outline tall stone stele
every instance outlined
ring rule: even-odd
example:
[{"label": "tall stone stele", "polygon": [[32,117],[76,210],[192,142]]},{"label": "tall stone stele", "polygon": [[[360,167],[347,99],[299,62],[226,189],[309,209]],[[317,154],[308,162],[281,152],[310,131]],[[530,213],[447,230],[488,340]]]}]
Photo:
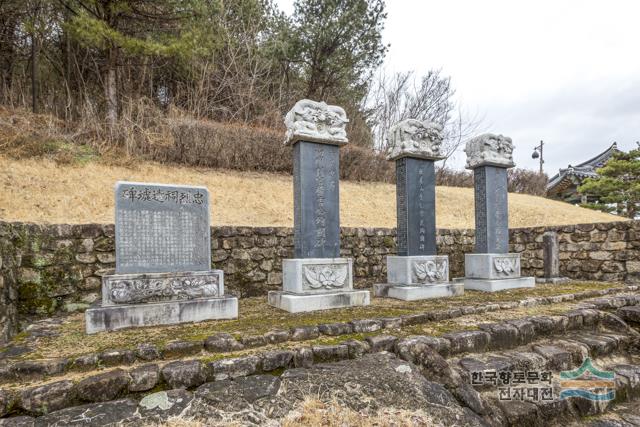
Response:
[{"label": "tall stone stele", "polygon": [[137,326],[166,325],[215,319],[233,319],[238,317],[238,303],[237,298],[224,295],[224,271],[211,269],[211,256],[209,210],[209,194],[207,188],[128,182],[117,182],[115,188],[115,240],[116,262],[115,274],[102,276],[102,303],[85,311],[86,333],[91,333]]},{"label": "tall stone stele", "polygon": [[348,142],[345,127],[348,121],[345,111],[340,107],[304,99],[297,102],[284,118],[287,129],[285,144],[291,145],[293,153],[294,211],[294,259],[283,259],[283,291],[269,291],[268,298],[269,304],[290,312],[301,312],[334,308],[369,305],[370,299],[369,290],[353,291],[352,270],[352,259],[340,258],[339,189],[339,148]]},{"label": "tall stone stele", "polygon": [[441,125],[412,119],[407,119],[396,124],[389,131],[389,149],[387,159],[396,163],[397,236],[397,256],[387,256],[387,283],[374,285],[374,296],[386,296],[403,300],[415,300],[460,295],[465,291],[462,283],[455,284],[449,283],[449,261],[447,256],[438,256],[436,247],[435,174],[435,161],[442,159],[440,149],[443,137]]},{"label": "tall stone stele", "polygon": [[465,288],[490,292],[523,287],[535,287],[534,277],[521,277],[520,253],[509,254],[507,169],[515,166],[512,155],[514,147],[510,138],[501,135],[485,134],[467,141],[465,150],[467,157],[467,169],[473,170],[474,179],[475,223],[475,249],[473,254],[465,254],[465,273],[464,284]]}]

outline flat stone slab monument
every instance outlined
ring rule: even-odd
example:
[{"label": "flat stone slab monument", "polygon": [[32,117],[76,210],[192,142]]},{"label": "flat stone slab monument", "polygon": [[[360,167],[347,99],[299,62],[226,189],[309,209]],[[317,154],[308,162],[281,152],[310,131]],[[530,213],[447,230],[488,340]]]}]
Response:
[{"label": "flat stone slab monument", "polygon": [[440,150],[443,137],[441,125],[434,123],[426,123],[413,119],[407,119],[390,128],[388,160],[396,162],[397,237],[397,256],[387,256],[387,283],[374,284],[374,295],[391,297],[407,301],[461,295],[464,291],[464,285],[460,283],[449,283],[449,261],[447,256],[438,256],[436,244],[435,199],[435,161],[441,159]]},{"label": "flat stone slab monument", "polygon": [[559,250],[558,237],[556,231],[548,231],[543,234],[543,248],[544,270],[543,277],[536,277],[536,283],[547,284],[565,284],[570,282],[570,279],[566,277],[561,277],[559,265]]},{"label": "flat stone slab monument", "polygon": [[473,254],[465,254],[465,269],[464,288],[492,292],[502,290],[535,286],[535,279],[531,277],[521,277],[520,254],[509,252],[507,169],[515,166],[512,155],[513,147],[511,139],[502,135],[484,134],[468,141],[465,148],[467,159],[466,167],[473,170],[474,177],[475,225],[475,249]]},{"label": "flat stone slab monument", "polygon": [[340,258],[339,191],[339,148],[348,142],[345,129],[348,120],[343,108],[309,100],[301,100],[286,114],[285,121],[287,131],[285,143],[292,146],[294,171],[294,259],[283,259],[283,290],[268,292],[268,304],[290,312],[302,312],[354,306],[361,306],[370,304],[370,293],[366,290],[353,290],[352,259]]},{"label": "flat stone slab monument", "polygon": [[127,182],[117,182],[115,188],[115,230],[116,264],[115,274],[102,276],[102,300],[100,306],[85,311],[86,333],[91,333],[137,326],[165,325],[216,319],[232,319],[238,317],[238,305],[237,298],[224,295],[224,276],[222,270],[211,270],[211,256],[209,214],[209,194],[207,188]]}]

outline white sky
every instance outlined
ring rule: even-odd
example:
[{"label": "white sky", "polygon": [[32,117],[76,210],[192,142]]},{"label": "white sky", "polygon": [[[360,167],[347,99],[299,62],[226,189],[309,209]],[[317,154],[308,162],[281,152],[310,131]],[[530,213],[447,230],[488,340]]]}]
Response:
[{"label": "white sky", "polygon": [[[391,71],[414,71],[419,75],[441,67],[443,74],[451,76],[459,100],[465,109],[484,117],[483,130],[512,137],[515,147],[514,156],[518,167],[537,169],[539,163],[531,158],[532,149],[541,139],[545,141],[545,170],[551,177],[561,167],[581,162],[602,151],[614,141],[624,149],[631,149],[640,138],[640,0],[387,0],[388,17],[383,37],[390,47],[384,65]],[[276,0],[283,11],[291,14],[293,0]],[[461,152],[451,166],[463,166],[464,156]]]}]

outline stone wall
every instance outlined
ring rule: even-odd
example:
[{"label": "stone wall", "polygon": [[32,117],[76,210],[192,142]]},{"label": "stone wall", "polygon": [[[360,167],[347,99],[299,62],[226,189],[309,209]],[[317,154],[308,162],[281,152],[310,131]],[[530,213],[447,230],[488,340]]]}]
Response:
[{"label": "stone wall", "polygon": [[[7,254],[3,256],[3,294],[11,295],[7,290],[18,286],[18,311],[23,314],[47,314],[60,309],[72,310],[81,309],[100,297],[100,277],[114,269],[114,225],[43,225],[0,222],[0,232]],[[640,282],[640,221],[558,227],[510,229],[510,251],[522,253],[523,274],[538,276],[543,274],[542,236],[545,231],[556,230],[559,236],[562,274],[573,279]],[[241,297],[266,295],[267,290],[280,288],[282,282],[281,261],[293,255],[292,228],[212,227],[212,258],[214,266],[225,271],[227,291]],[[342,228],[342,256],[354,258],[355,285],[361,288],[386,279],[385,255],[395,253],[395,230],[376,228]],[[439,230],[437,240],[440,253],[450,255],[452,277],[464,276],[464,254],[473,250],[474,234],[472,230]]]},{"label": "stone wall", "polygon": [[18,295],[16,277],[17,267],[20,259],[16,259],[17,255],[14,246],[14,239],[9,233],[9,228],[4,227],[0,227],[0,344],[6,342],[16,333],[18,328],[17,309],[17,299]]}]

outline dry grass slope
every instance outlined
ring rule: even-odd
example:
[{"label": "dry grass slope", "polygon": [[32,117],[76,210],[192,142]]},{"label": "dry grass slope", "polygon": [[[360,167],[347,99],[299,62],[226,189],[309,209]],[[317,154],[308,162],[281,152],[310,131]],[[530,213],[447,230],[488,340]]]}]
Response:
[{"label": "dry grass slope", "polygon": [[[113,223],[114,206],[112,189],[115,181],[122,180],[208,186],[211,196],[211,216],[213,225],[286,226],[293,226],[292,178],[284,175],[170,166],[141,161],[136,167],[113,166],[98,162],[89,162],[82,165],[61,165],[49,160],[35,159],[15,160],[0,156],[0,182],[3,188],[0,194],[0,220],[58,223]],[[395,189],[393,185],[382,183],[361,183],[345,181],[340,184],[341,222],[343,226],[395,227]],[[510,194],[510,227],[521,227],[614,221],[621,220],[615,216],[581,208],[564,203],[522,194]],[[472,228],[474,224],[473,209],[473,190],[467,188],[437,187],[437,225],[441,228]]]}]

